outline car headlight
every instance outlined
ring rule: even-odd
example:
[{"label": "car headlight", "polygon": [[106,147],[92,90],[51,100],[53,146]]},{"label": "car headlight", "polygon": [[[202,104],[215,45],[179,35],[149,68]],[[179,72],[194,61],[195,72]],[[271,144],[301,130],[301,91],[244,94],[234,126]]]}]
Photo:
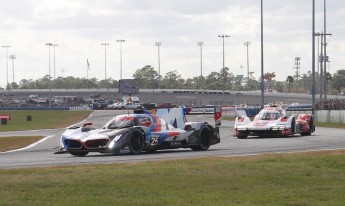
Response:
[{"label": "car headlight", "polygon": [[118,140],[119,140],[122,135],[118,135],[114,138],[113,142],[117,141]]},{"label": "car headlight", "polygon": [[285,128],[285,126],[274,126],[273,125],[272,130],[284,130]]},{"label": "car headlight", "polygon": [[112,149],[114,146],[117,140],[118,141],[122,135],[117,135],[110,143],[108,146],[108,148]]}]

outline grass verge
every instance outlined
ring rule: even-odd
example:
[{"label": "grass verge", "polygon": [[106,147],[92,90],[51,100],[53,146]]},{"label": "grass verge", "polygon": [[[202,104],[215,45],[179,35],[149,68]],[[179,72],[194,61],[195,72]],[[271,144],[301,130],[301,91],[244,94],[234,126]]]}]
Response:
[{"label": "grass verge", "polygon": [[[0,125],[0,132],[7,131],[17,131],[28,130],[43,129],[62,128],[83,120],[88,117],[91,113],[91,111],[38,111],[34,110],[16,111],[1,111],[0,109],[0,114],[7,114],[11,115],[11,120],[8,121],[6,125]],[[32,121],[27,121],[27,116],[31,116]]]},{"label": "grass verge", "polygon": [[344,150],[338,151],[316,152],[293,154],[282,154],[224,158],[218,157],[137,163],[101,165],[91,165],[41,168],[19,169],[10,169],[0,170],[0,205],[218,205],[333,205],[342,205],[345,201],[345,167]]},{"label": "grass verge", "polygon": [[[86,119],[91,113],[91,111],[38,111],[34,110],[22,111],[1,111],[0,109],[0,114],[7,114],[11,115],[11,120],[8,121],[6,125],[0,125],[0,132],[9,131],[20,131],[27,130],[44,129],[63,128]],[[12,136],[8,137],[0,137],[0,152],[12,150],[22,148],[31,144],[43,138],[42,136]],[[31,116],[32,121],[27,121],[27,116]]]},{"label": "grass verge", "polygon": [[6,151],[13,150],[25,147],[33,143],[38,141],[44,137],[42,136],[12,136],[10,137],[0,137],[0,152],[4,152]]}]

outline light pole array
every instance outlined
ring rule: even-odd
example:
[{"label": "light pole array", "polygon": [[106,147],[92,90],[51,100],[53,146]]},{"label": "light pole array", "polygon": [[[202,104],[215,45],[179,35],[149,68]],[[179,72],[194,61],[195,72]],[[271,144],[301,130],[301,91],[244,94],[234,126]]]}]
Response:
[{"label": "light pole array", "polygon": [[110,44],[108,43],[101,43],[102,47],[103,45],[105,49],[105,81],[107,78],[107,71],[106,66],[107,66],[106,62],[107,58],[106,53],[106,47]]},{"label": "light pole array", "polygon": [[9,80],[8,77],[9,79],[8,74],[8,58],[9,60],[8,55],[8,48],[12,46],[7,45],[3,45],[5,46],[1,46],[6,49],[6,64],[7,78],[7,83],[6,87],[7,87],[9,83]]},{"label": "light pole array", "polygon": [[13,84],[15,81],[15,77],[14,79],[15,75],[14,66],[14,61],[16,58],[16,56],[15,55],[11,55],[10,54],[9,59],[12,60],[12,64],[13,76]]},{"label": "light pole array", "polygon": [[250,82],[249,73],[250,73],[249,70],[249,48],[250,42],[246,41],[245,43],[244,41],[244,46],[248,47],[247,48],[247,91],[249,91]]},{"label": "light pole array", "polygon": [[160,70],[160,50],[161,42],[155,42],[156,47],[157,45],[158,51],[158,76],[159,74],[158,79],[159,83],[158,81],[159,90],[161,87],[161,81],[160,77],[161,79]]},{"label": "light pole array", "polygon": [[45,43],[47,44],[44,44],[48,46],[49,56],[49,78],[48,76],[49,80],[48,84],[49,90],[49,97],[48,104],[50,109],[51,105],[51,70],[50,55],[50,47],[54,44],[50,43]]},{"label": "light pole array", "polygon": [[201,81],[202,81],[203,77],[202,79],[203,76],[202,71],[203,67],[202,69],[203,64],[202,57],[202,50],[203,42],[201,41],[196,43],[198,44],[196,45],[200,46],[200,72],[199,85],[200,83],[199,88],[202,89],[203,85]]},{"label": "light pole array", "polygon": [[117,40],[115,41],[120,43],[120,80],[122,80],[122,43],[126,41],[122,39]]}]

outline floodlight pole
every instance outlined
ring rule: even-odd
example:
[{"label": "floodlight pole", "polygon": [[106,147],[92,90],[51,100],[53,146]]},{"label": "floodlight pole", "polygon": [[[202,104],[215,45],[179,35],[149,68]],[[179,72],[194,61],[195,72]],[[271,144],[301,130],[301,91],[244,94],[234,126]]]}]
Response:
[{"label": "floodlight pole", "polygon": [[16,58],[16,56],[15,55],[11,55],[10,54],[9,59],[12,60],[12,64],[13,76],[13,84],[15,81],[15,76],[14,65],[14,61]]},{"label": "floodlight pole", "polygon": [[50,43],[46,43],[45,45],[47,45],[49,50],[49,77],[48,75],[49,80],[48,84],[49,90],[49,97],[48,104],[50,109],[51,105],[51,70],[50,55],[50,47],[54,44]]},{"label": "floodlight pole", "polygon": [[161,82],[160,67],[160,50],[161,42],[155,42],[155,44],[158,48],[158,76],[159,74],[158,79],[158,84],[160,90],[161,88]]},{"label": "floodlight pole", "polygon": [[122,43],[126,41],[125,40],[121,39],[115,41],[120,43],[120,78],[122,81]]},{"label": "floodlight pole", "polygon": [[199,85],[199,89],[202,89],[203,86],[201,80],[202,82],[203,73],[202,75],[202,71],[203,67],[202,69],[203,64],[201,63],[203,63],[202,60],[202,50],[203,42],[201,41],[196,44],[199,46],[200,46],[200,72]]},{"label": "floodlight pole", "polygon": [[250,42],[246,41],[245,43],[244,41],[244,46],[248,47],[247,48],[247,91],[249,91],[249,86],[250,82],[249,75],[249,48]]},{"label": "floodlight pole", "polygon": [[231,35],[227,35],[221,34],[223,35],[218,35],[218,37],[222,38],[222,42],[223,54],[222,53],[223,57],[223,66],[222,68],[224,76],[223,79],[223,92],[222,90],[223,96],[223,105],[225,105],[225,94],[226,80],[225,71],[224,73],[225,69],[224,71],[225,65],[225,38],[231,37],[229,36]]},{"label": "floodlight pole", "polygon": [[107,64],[106,60],[107,62],[106,48],[109,44],[110,43],[101,43],[101,45],[103,45],[105,49],[105,81],[107,78],[107,69],[106,68]]}]

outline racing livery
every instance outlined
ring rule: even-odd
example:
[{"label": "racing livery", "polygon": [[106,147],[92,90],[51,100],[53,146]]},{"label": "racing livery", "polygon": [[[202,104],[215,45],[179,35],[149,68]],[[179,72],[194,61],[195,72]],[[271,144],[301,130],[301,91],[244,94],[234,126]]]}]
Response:
[{"label": "racing livery", "polygon": [[81,127],[73,127],[69,128],[63,133],[61,137],[59,150],[54,154],[67,153],[76,156],[85,156],[90,152],[111,153],[116,154],[127,153],[138,154],[143,151],[152,152],[163,149],[186,148],[190,148],[193,150],[208,150],[210,146],[220,142],[219,129],[221,118],[221,113],[220,108],[214,108],[215,126],[210,125],[206,122],[187,122],[185,114],[187,110],[182,108],[174,108],[170,109],[155,109],[150,112],[142,110],[138,110],[133,114],[125,114],[116,116],[109,121],[103,128],[97,129],[90,127],[92,123],[87,122]]},{"label": "racing livery", "polygon": [[294,115],[288,117],[285,112],[282,108],[274,107],[264,107],[254,118],[252,122],[247,116],[241,116],[236,118],[234,126],[235,134],[238,138],[246,138],[249,136],[294,136],[295,134],[306,135],[311,135],[315,131],[315,127],[313,121],[313,116],[310,114],[298,114],[297,120]]}]

